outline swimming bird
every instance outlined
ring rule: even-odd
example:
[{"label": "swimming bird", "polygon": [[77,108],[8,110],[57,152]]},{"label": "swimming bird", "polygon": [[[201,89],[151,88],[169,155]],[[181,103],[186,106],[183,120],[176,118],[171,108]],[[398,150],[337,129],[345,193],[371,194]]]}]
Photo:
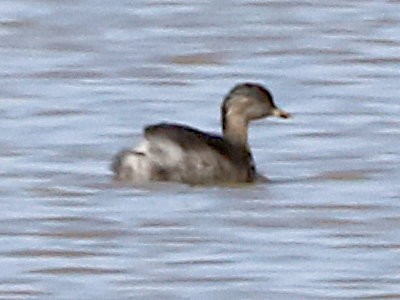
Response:
[{"label": "swimming bird", "polygon": [[215,134],[210,134],[188,126],[179,124],[161,123],[144,127],[144,139],[135,149],[123,150],[116,155],[112,164],[112,169],[115,175],[115,179],[129,182],[133,184],[142,184],[152,181],[172,181],[195,185],[248,183],[256,181],[258,177],[248,142],[248,129],[250,121],[272,116],[283,118],[289,118],[290,114],[277,107],[270,92],[260,84],[252,83],[243,83],[237,85],[227,94],[222,103],[221,108],[222,136]]}]

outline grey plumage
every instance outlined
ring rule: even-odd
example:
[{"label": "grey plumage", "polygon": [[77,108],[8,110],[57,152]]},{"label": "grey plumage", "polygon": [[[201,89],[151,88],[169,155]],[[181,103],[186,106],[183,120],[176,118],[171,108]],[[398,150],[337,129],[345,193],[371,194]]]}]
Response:
[{"label": "grey plumage", "polygon": [[112,169],[117,179],[129,181],[135,184],[144,183],[150,181],[173,181],[191,184],[207,184],[253,182],[259,177],[256,173],[255,165],[247,141],[247,125],[251,120],[273,115],[286,118],[288,114],[278,109],[273,102],[272,95],[260,85],[247,83],[235,86],[225,98],[221,107],[223,136],[207,133],[185,125],[162,123],[146,127],[144,131],[144,141],[135,150],[123,150],[116,155],[112,164]]}]

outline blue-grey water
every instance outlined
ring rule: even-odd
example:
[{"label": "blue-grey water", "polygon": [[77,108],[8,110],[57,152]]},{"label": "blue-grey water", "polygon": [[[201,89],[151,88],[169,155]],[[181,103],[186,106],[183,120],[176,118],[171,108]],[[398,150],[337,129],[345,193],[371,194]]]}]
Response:
[{"label": "blue-grey water", "polygon": [[[237,0],[233,1],[179,0],[98,1],[2,0],[0,7],[0,299],[400,299],[400,2],[395,0],[271,1]],[[236,82],[255,81],[266,85],[273,93],[277,104],[294,115],[292,121],[270,119],[253,123],[250,142],[259,171],[271,179],[271,183],[236,188],[222,187],[192,187],[174,184],[161,184],[139,189],[113,183],[109,165],[116,151],[139,143],[143,126],[160,121],[187,123],[208,131],[219,131],[219,104],[226,93]]]}]

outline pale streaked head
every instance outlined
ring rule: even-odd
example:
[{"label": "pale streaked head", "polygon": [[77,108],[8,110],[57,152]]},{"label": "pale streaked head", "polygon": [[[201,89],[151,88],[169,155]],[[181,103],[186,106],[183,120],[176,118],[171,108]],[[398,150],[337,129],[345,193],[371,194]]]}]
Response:
[{"label": "pale streaked head", "polygon": [[228,94],[225,98],[222,105],[221,110],[223,125],[224,127],[228,118],[232,117],[245,119],[246,123],[253,120],[264,118],[269,116],[273,116],[281,118],[291,118],[290,114],[280,109],[275,105],[272,94],[265,88],[262,85],[254,83],[237,84]]}]

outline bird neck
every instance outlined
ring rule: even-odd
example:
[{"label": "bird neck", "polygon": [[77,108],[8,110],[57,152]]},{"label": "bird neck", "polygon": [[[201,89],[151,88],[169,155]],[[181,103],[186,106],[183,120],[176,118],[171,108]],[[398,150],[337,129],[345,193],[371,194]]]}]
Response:
[{"label": "bird neck", "polygon": [[223,133],[223,137],[230,142],[235,145],[243,147],[249,150],[248,143],[248,122],[242,115],[236,114],[230,114],[222,116]]}]

